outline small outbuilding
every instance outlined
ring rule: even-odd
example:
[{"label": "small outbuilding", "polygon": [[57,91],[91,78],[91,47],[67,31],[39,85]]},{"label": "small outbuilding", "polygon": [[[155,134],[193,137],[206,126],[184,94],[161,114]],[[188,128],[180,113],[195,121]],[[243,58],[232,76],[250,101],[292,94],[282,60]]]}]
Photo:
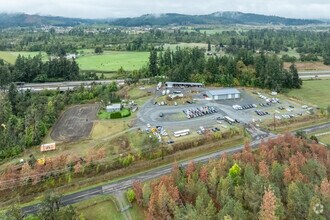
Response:
[{"label": "small outbuilding", "polygon": [[122,107],[123,106],[119,103],[117,104],[113,104],[106,106],[106,111],[109,112],[116,112],[121,111]]},{"label": "small outbuilding", "polygon": [[234,88],[222,88],[224,89],[213,90],[209,90],[206,92],[207,96],[213,100],[224,100],[237,99],[241,98],[240,97],[241,92]]}]

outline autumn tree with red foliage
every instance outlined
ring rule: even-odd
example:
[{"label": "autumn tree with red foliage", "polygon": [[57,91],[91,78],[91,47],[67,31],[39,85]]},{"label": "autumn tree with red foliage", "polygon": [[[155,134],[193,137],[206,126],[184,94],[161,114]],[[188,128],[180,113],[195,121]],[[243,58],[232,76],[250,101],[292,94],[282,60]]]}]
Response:
[{"label": "autumn tree with red foliage", "polygon": [[134,191],[136,200],[138,204],[138,205],[142,207],[143,203],[143,196],[142,187],[143,187],[141,183],[142,182],[137,181],[135,182],[134,182],[132,186]]},{"label": "autumn tree with red foliage", "polygon": [[276,220],[277,218],[275,214],[276,208],[276,197],[272,190],[269,188],[270,189],[266,190],[263,197],[261,206],[259,214],[259,220]]}]

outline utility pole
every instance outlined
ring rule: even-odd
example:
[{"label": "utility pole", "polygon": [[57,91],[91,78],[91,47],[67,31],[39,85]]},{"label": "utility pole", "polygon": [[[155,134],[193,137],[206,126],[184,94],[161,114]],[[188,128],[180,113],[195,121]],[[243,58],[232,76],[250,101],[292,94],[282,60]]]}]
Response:
[{"label": "utility pole", "polygon": [[163,140],[161,144],[161,148],[162,160],[164,159],[163,145]]},{"label": "utility pole", "polygon": [[276,123],[275,112],[274,115],[274,132],[276,129]]}]

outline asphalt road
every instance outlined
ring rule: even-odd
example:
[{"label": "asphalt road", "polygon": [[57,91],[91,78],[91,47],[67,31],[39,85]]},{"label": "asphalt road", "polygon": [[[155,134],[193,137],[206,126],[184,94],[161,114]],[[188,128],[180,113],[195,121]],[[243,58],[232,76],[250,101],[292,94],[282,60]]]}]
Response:
[{"label": "asphalt road", "polygon": [[[135,175],[121,180],[116,181],[110,184],[106,184],[102,186],[97,187],[64,196],[62,199],[62,205],[68,205],[73,204],[90,198],[98,195],[107,194],[111,194],[121,190],[126,190],[132,186],[133,182],[137,181],[144,182],[153,179],[158,178],[171,172],[172,165],[168,165],[141,173]],[[230,154],[237,153],[243,149],[243,145],[239,145],[229,149],[217,151],[217,152],[197,157],[191,160],[197,163],[204,163],[212,159],[217,158],[225,153]],[[264,140],[271,139],[278,136],[271,133],[266,133],[256,128],[252,128],[248,131],[251,132],[254,139],[255,140],[251,142],[251,146],[253,149],[258,147],[262,139]],[[314,126],[304,129],[307,133],[325,129],[330,128],[330,123],[326,123],[326,124]],[[26,214],[32,214],[37,212],[38,208],[38,204],[22,208],[22,211]],[[180,163],[180,167],[186,167],[190,160]]]},{"label": "asphalt road", "polygon": [[82,85],[86,88],[88,88],[93,84],[95,83],[100,84],[109,84],[113,82],[120,83],[118,84],[124,83],[124,80],[96,80],[92,81],[75,81],[61,82],[41,83],[25,83],[25,84],[21,86],[17,86],[19,90],[23,91],[30,90],[34,92],[36,92],[44,90],[55,90],[59,89],[61,91],[71,90]]},{"label": "asphalt road", "polygon": [[319,78],[329,78],[330,76],[330,70],[326,70],[324,71],[303,71],[299,72],[299,77],[302,79]]}]

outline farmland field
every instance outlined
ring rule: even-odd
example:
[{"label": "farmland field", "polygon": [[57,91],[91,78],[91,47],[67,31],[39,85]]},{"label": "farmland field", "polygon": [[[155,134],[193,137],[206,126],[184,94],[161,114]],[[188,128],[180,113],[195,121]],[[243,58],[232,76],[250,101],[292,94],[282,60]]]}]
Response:
[{"label": "farmland field", "polygon": [[[0,59],[2,59],[9,63],[14,64],[19,54],[22,56],[29,56],[33,57],[39,54],[39,52],[30,52],[22,51],[18,52],[8,51],[0,51]],[[44,61],[49,59],[46,53],[45,52],[41,52],[42,58]]]},{"label": "farmland field", "polygon": [[303,84],[302,88],[300,89],[291,90],[287,95],[292,96],[304,102],[312,104],[317,105],[320,107],[326,108],[330,103],[330,95],[329,97],[330,89],[330,80],[314,80],[310,81],[304,81]]},{"label": "farmland field", "polygon": [[130,52],[108,51],[110,52],[105,51],[103,54],[97,55],[91,54],[89,53],[83,56],[77,57],[77,62],[81,70],[88,71],[116,71],[122,67],[126,70],[130,71],[139,69],[143,66],[147,64],[148,59],[149,55],[149,52]]}]

